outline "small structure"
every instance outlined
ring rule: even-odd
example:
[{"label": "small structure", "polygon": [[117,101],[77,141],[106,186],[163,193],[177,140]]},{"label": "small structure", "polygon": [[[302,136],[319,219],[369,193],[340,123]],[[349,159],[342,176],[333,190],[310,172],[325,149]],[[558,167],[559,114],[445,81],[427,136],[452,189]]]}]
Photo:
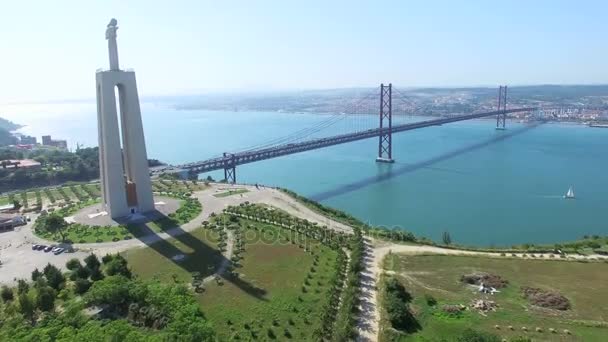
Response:
[{"label": "small structure", "polygon": [[483,281],[479,286],[478,291],[478,292],[488,294],[492,294],[499,293],[500,291],[493,287],[484,285]]},{"label": "small structure", "polygon": [[18,226],[20,226],[26,224],[26,221],[24,217],[20,215],[8,214],[0,214],[0,231],[1,231],[11,230]]},{"label": "small structure", "polygon": [[10,203],[5,205],[0,206],[0,213],[6,212],[10,212],[15,210],[15,206],[14,203]]},{"label": "small structure", "polygon": [[4,169],[9,169],[13,170],[20,169],[25,169],[29,171],[33,171],[41,169],[41,164],[35,160],[29,159],[22,159],[20,160],[4,160],[0,161],[0,166]]}]

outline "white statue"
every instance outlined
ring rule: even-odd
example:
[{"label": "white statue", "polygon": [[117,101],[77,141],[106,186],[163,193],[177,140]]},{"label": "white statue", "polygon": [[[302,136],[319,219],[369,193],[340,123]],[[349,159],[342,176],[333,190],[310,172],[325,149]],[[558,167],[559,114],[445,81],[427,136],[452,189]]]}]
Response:
[{"label": "white statue", "polygon": [[117,20],[114,18],[113,17],[107,26],[106,33],[106,39],[115,39],[117,36],[116,32],[118,28],[117,24]]},{"label": "white statue", "polygon": [[118,28],[116,19],[112,18],[107,26],[106,33],[106,38],[108,41],[108,45],[110,65],[110,70],[119,70],[118,56],[116,39],[117,35],[116,32]]}]

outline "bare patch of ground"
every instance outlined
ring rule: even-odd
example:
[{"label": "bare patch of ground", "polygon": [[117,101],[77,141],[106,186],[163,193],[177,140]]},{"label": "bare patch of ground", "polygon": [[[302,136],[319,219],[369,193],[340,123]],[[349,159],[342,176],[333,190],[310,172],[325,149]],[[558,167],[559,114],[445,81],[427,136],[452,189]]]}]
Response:
[{"label": "bare patch of ground", "polygon": [[524,297],[532,304],[540,307],[563,311],[570,309],[571,305],[569,300],[565,297],[558,293],[553,291],[545,290],[538,288],[526,287],[522,287],[521,290]]},{"label": "bare patch of ground", "polygon": [[508,280],[502,279],[500,276],[488,273],[482,272],[477,272],[470,274],[462,275],[460,280],[466,284],[477,285],[482,285],[492,287],[497,289],[506,287],[508,284]]}]

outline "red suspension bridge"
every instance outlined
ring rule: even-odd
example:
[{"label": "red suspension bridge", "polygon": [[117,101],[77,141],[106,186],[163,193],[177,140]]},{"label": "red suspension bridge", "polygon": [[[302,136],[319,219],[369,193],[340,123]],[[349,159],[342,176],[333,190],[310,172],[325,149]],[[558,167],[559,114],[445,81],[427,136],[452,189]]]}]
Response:
[{"label": "red suspension bridge", "polygon": [[[411,101],[391,85],[380,84],[378,94],[377,90],[348,105],[341,111],[328,117],[315,125],[303,129],[280,138],[274,139],[259,145],[250,147],[237,152],[226,152],[222,155],[205,160],[179,165],[172,167],[168,172],[187,172],[197,174],[223,169],[225,180],[231,183],[236,182],[236,167],[244,164],[361,140],[372,138],[378,138],[378,151],[377,162],[392,163],[392,135],[401,132],[467,120],[496,116],[496,129],[503,130],[505,127],[507,114],[521,112],[532,112],[538,108],[519,108],[507,109],[507,86],[501,86],[499,90],[497,110],[484,112],[456,115],[423,121],[411,122],[411,115],[417,113]],[[348,132],[336,131],[337,126]],[[349,124],[345,124],[347,116]],[[375,96],[380,102],[374,101]]]}]

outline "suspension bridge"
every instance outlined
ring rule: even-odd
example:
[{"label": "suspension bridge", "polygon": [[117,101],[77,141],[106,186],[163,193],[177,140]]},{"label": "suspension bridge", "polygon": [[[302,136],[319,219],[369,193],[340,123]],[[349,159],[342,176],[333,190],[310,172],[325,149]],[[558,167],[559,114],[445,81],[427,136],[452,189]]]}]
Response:
[{"label": "suspension bridge", "polygon": [[240,165],[351,142],[365,139],[378,138],[377,162],[392,163],[392,135],[397,133],[462,121],[496,116],[496,130],[505,130],[507,114],[513,113],[537,111],[537,108],[515,108],[507,109],[507,86],[499,87],[497,106],[495,110],[451,115],[429,120],[411,122],[412,115],[416,114],[416,105],[390,84],[382,84],[371,93],[347,105],[340,111],[311,126],[282,137],[235,152],[226,152],[219,156],[195,162],[165,168],[160,172],[185,172],[199,174],[223,169],[225,180],[230,183],[236,183],[236,167]]}]

